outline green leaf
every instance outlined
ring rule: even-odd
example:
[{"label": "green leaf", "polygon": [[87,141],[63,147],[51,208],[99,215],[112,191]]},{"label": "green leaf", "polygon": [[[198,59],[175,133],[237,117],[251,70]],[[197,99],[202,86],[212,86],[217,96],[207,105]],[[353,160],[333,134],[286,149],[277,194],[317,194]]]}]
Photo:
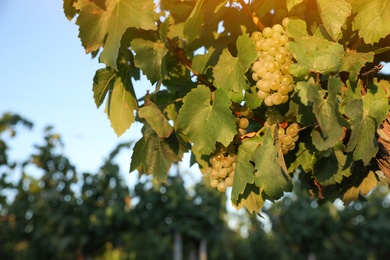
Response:
[{"label": "green leaf", "polygon": [[167,54],[168,50],[163,43],[159,41],[157,42],[146,40],[139,38],[137,38],[131,41],[131,47],[134,51],[136,53],[135,58],[135,65],[140,68],[150,81],[153,84],[160,80],[166,78],[167,71],[165,61],[165,55]]},{"label": "green leaf", "polygon": [[294,38],[294,42],[289,42],[289,50],[293,53],[297,63],[291,64],[289,71],[295,76],[301,78],[306,76],[310,72],[315,72],[328,75],[338,72],[341,65],[341,56],[344,51],[343,46],[337,43],[326,40],[319,28],[316,32],[315,35],[311,36],[306,33],[306,24],[300,20],[292,19],[289,24],[288,29],[289,35]]},{"label": "green leaf", "polygon": [[263,206],[264,204],[264,200],[262,194],[261,188],[260,188],[253,184],[247,184],[243,193],[239,195],[237,202],[238,203],[233,205],[236,206],[237,210],[245,206],[247,210],[251,213],[256,212],[258,213]]},{"label": "green leaf", "polygon": [[128,129],[135,120],[134,110],[138,108],[138,104],[134,94],[133,87],[129,73],[129,70],[120,70],[116,75],[115,79],[113,83],[113,89],[110,95],[109,102],[107,102],[106,112],[113,128],[116,134],[120,136]]},{"label": "green leaf", "polygon": [[151,0],[138,1],[134,0],[106,0],[106,9],[103,9],[94,3],[87,1],[79,1],[81,11],[76,22],[79,26],[79,36],[87,53],[97,51],[101,46],[105,46],[100,56],[100,61],[104,62],[109,67],[117,69],[116,61],[120,45],[120,41],[127,28],[133,27],[148,30],[156,30],[154,15],[154,2]]},{"label": "green leaf", "polygon": [[360,53],[353,51],[346,51],[342,56],[342,65],[340,69],[340,71],[344,71],[349,73],[349,80],[352,81],[357,81],[359,73],[361,69],[365,64],[369,62],[373,62],[374,57],[374,53],[373,52],[365,53]]},{"label": "green leaf", "polygon": [[139,109],[138,114],[140,118],[145,118],[148,123],[157,134],[160,138],[166,138],[171,135],[172,131],[173,133],[173,128],[169,123],[165,117],[155,104],[151,102],[149,106],[145,106]]},{"label": "green leaf", "polygon": [[343,138],[344,134],[343,125],[347,125],[338,109],[339,106],[337,96],[344,84],[340,80],[339,78],[333,77],[329,77],[328,86],[328,93],[324,99],[325,93],[319,90],[318,87],[313,84],[309,84],[308,93],[308,98],[313,104],[313,111],[316,116],[320,129],[317,128],[313,130],[312,135],[313,139],[313,143],[318,150],[322,151],[334,146],[339,141]]},{"label": "green leaf", "polygon": [[98,109],[100,107],[103,102],[108,91],[113,89],[114,84],[116,77],[116,71],[112,69],[108,68],[104,68],[96,71],[93,81],[93,90],[95,103]]},{"label": "green leaf", "polygon": [[286,160],[288,166],[288,170],[289,172],[293,172],[295,170],[300,166],[303,171],[307,173],[308,172],[312,172],[313,170],[313,165],[315,161],[315,149],[312,144],[310,136],[307,134],[307,130],[299,133],[300,137],[298,142],[296,144],[298,147],[295,154],[288,153],[285,160]]},{"label": "green leaf", "polygon": [[[177,138],[173,136],[169,138],[159,138],[153,129],[146,123],[142,129],[143,137],[135,144],[131,160],[130,171],[138,170],[140,174],[144,173],[148,175],[152,174],[158,181],[162,182],[166,181],[167,176],[173,160],[171,159],[181,158],[182,153],[180,147],[178,147]],[[172,135],[176,135],[173,132]]]},{"label": "green leaf", "polygon": [[258,107],[262,104],[263,101],[259,98],[256,92],[256,86],[254,86],[250,88],[253,92],[252,93],[247,91],[245,91],[244,101],[246,106],[252,109],[254,109]]},{"label": "green leaf", "polygon": [[238,37],[237,41],[237,45],[238,53],[237,57],[233,57],[227,49],[224,49],[221,55],[217,64],[214,68],[214,83],[217,88],[221,88],[227,91],[241,92],[249,87],[249,84],[245,76],[245,74],[248,70],[253,62],[257,59],[257,53],[253,41],[247,33]]},{"label": "green leaf", "polygon": [[298,5],[302,3],[305,0],[286,0],[287,11],[288,10],[290,12],[292,8],[293,8]]},{"label": "green leaf", "polygon": [[236,119],[229,108],[231,103],[225,91],[223,90],[216,90],[214,96],[214,100],[211,105],[211,92],[207,87],[200,85],[185,96],[183,100],[183,105],[179,113],[176,123],[176,128],[177,132],[187,137],[194,145],[194,149],[206,154],[210,153],[214,150],[216,141],[227,147],[232,140],[237,131],[235,125]]},{"label": "green leaf", "polygon": [[283,171],[281,166],[278,162],[278,153],[277,148],[274,143],[274,138],[271,129],[268,129],[264,137],[263,144],[258,147],[252,154],[252,160],[255,164],[255,182],[256,186],[261,187],[269,200],[273,201],[282,197],[284,192],[288,192],[292,190],[292,181],[289,175],[288,175]]},{"label": "green leaf", "polygon": [[320,16],[325,28],[329,34],[332,38],[332,39],[336,41],[340,39],[341,33],[341,29],[345,22],[346,22],[346,18],[350,16],[352,12],[352,7],[350,1],[346,0],[317,0],[318,7]]},{"label": "green leaf", "polygon": [[377,177],[373,171],[370,171],[367,176],[367,177],[362,180],[360,184],[357,185],[352,187],[344,193],[343,197],[342,199],[345,205],[349,205],[352,201],[357,201],[360,195],[364,196],[366,195],[377,185],[378,181]]},{"label": "green leaf", "polygon": [[353,151],[353,156],[354,160],[362,160],[366,166],[378,151],[378,144],[375,135],[379,126],[386,117],[386,115],[389,110],[388,101],[382,87],[371,84],[368,93],[360,99],[353,100],[348,104],[346,106],[345,111],[350,120],[352,133],[346,149],[347,153]]},{"label": "green leaf", "polygon": [[316,163],[314,169],[314,175],[316,180],[323,186],[331,185],[337,183],[341,183],[344,177],[348,177],[352,174],[351,169],[353,162],[352,156],[348,153],[345,155],[343,149],[334,148],[328,156],[321,157]]},{"label": "green leaf", "polygon": [[261,137],[257,136],[251,138],[247,138],[243,140],[242,144],[239,146],[238,151],[235,171],[234,180],[231,197],[232,202],[237,205],[239,204],[239,199],[240,195],[244,194],[246,188],[248,183],[250,184],[254,182],[254,171],[255,169],[251,162],[250,162],[252,154],[255,150],[261,141]]},{"label": "green leaf", "polygon": [[390,0],[353,0],[352,3],[352,10],[356,15],[352,24],[353,30],[358,30],[359,37],[363,38],[366,43],[371,44],[378,42],[380,39],[385,37],[390,34],[390,11]]},{"label": "green leaf", "polygon": [[197,38],[201,35],[201,26],[203,23],[204,18],[204,14],[202,11],[202,7],[204,0],[198,0],[195,6],[190,15],[184,24],[184,28],[183,32],[188,42],[191,42]]}]

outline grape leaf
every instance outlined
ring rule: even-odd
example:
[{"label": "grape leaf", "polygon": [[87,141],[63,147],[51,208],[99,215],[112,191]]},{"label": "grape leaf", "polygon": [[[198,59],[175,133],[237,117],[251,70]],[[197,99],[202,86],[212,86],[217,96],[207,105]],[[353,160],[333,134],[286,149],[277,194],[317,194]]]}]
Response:
[{"label": "grape leaf", "polygon": [[167,72],[165,64],[165,56],[168,50],[163,43],[159,41],[157,42],[146,40],[139,38],[137,38],[131,41],[131,47],[134,51],[136,53],[135,58],[135,65],[140,68],[147,77],[152,84],[156,83],[159,79],[165,79]]},{"label": "grape leaf", "polygon": [[377,184],[378,180],[377,177],[373,171],[370,171],[366,177],[357,185],[352,187],[344,193],[343,197],[342,199],[345,205],[349,205],[352,201],[357,201],[360,195],[366,196]]},{"label": "grape leaf", "polygon": [[148,123],[157,134],[160,138],[166,138],[172,134],[173,128],[169,123],[165,117],[155,104],[151,102],[149,106],[145,106],[139,109],[138,114],[140,118],[145,118]]},{"label": "grape leaf", "polygon": [[250,161],[252,154],[255,150],[261,141],[261,137],[256,136],[252,138],[247,138],[243,140],[242,144],[240,145],[238,149],[236,165],[234,179],[234,184],[232,190],[231,199],[234,204],[238,205],[239,198],[240,194],[243,194],[245,190],[248,183],[254,183],[254,167]]},{"label": "grape leaf", "polygon": [[179,113],[176,123],[176,128],[177,132],[184,135],[195,144],[193,148],[205,154],[211,153],[214,150],[216,142],[220,142],[227,147],[232,140],[237,131],[235,124],[237,120],[233,115],[230,109],[230,105],[231,103],[225,91],[223,90],[215,90],[214,101],[210,105],[211,92],[207,87],[200,85],[185,96],[183,100],[183,105]]},{"label": "grape leaf", "polygon": [[305,0],[286,0],[287,11],[288,10],[290,12],[292,8],[293,8],[298,5],[302,3]]},{"label": "grape leaf", "polygon": [[338,103],[337,96],[344,84],[340,80],[339,78],[333,77],[329,77],[328,86],[328,92],[326,98],[324,98],[324,93],[319,90],[317,86],[313,84],[309,84],[308,92],[308,98],[313,104],[313,111],[316,116],[320,129],[314,129],[312,133],[313,143],[318,150],[322,151],[334,146],[339,141],[343,138],[344,134],[343,125],[347,125],[338,109]]},{"label": "grape leaf", "polygon": [[340,69],[340,71],[344,71],[349,73],[349,80],[352,81],[357,81],[358,75],[362,67],[368,62],[373,62],[374,57],[374,53],[373,52],[365,53],[360,53],[353,51],[348,51],[348,50],[342,54],[342,65]]},{"label": "grape leaf", "polygon": [[378,148],[377,140],[375,136],[376,131],[380,124],[384,120],[389,109],[388,101],[383,89],[371,83],[368,93],[360,99],[353,100],[346,105],[345,111],[350,120],[352,133],[346,149],[347,153],[353,151],[353,156],[354,160],[362,160],[365,166],[367,165],[377,152]]},{"label": "grape leaf", "polygon": [[324,156],[319,159],[316,163],[314,167],[314,175],[316,180],[323,186],[331,185],[337,183],[341,183],[344,177],[348,177],[352,174],[351,170],[352,164],[353,166],[353,161],[352,157],[350,153],[344,154],[343,149],[339,149],[335,147],[328,156]]},{"label": "grape leaf", "polygon": [[204,0],[198,0],[195,6],[190,15],[184,24],[184,27],[183,32],[188,42],[191,42],[201,35],[201,26],[203,23],[204,18],[204,14],[202,11],[202,7]]},{"label": "grape leaf", "polygon": [[259,98],[257,93],[256,92],[256,86],[254,86],[249,89],[253,90],[253,93],[251,93],[247,91],[245,91],[244,101],[246,106],[252,109],[254,109],[258,107],[262,104],[263,101]]},{"label": "grape leaf", "polygon": [[77,14],[78,10],[73,6],[76,1],[77,0],[64,0],[63,5],[63,7],[64,13],[66,17],[69,21],[73,19],[76,14]]},{"label": "grape leaf", "polygon": [[106,95],[108,91],[113,89],[113,87],[116,77],[116,71],[110,68],[104,68],[96,71],[93,81],[93,90],[95,103],[98,109],[103,102]]},{"label": "grape leaf", "polygon": [[217,88],[221,88],[227,91],[231,90],[235,92],[241,92],[249,87],[245,74],[248,70],[253,62],[257,59],[257,53],[253,41],[247,33],[238,37],[237,41],[237,45],[238,53],[237,57],[233,57],[227,49],[224,49],[221,55],[217,64],[214,68],[214,83]]},{"label": "grape leaf", "polygon": [[341,65],[341,56],[344,51],[343,46],[337,43],[326,40],[319,28],[313,36],[308,35],[306,31],[306,24],[300,20],[294,19],[290,21],[288,28],[288,34],[293,37],[295,42],[289,42],[289,50],[293,53],[297,63],[292,64],[289,70],[295,77],[301,78],[305,76],[310,72],[317,72],[325,75],[329,75],[333,73],[338,72]]},{"label": "grape leaf", "polygon": [[284,192],[288,192],[292,190],[292,181],[289,175],[283,172],[281,165],[279,165],[277,156],[278,152],[276,147],[274,143],[274,138],[271,129],[268,129],[264,137],[263,143],[253,152],[252,156],[252,160],[255,164],[255,182],[256,186],[261,187],[269,199],[273,201],[282,197]]},{"label": "grape leaf", "polygon": [[385,37],[390,34],[390,11],[390,0],[353,0],[352,3],[352,10],[356,15],[352,23],[353,30],[358,30],[359,37],[363,38],[366,43],[371,44],[378,42],[380,39]]},{"label": "grape leaf", "polygon": [[89,1],[79,1],[81,11],[75,24],[79,25],[79,37],[87,53],[97,51],[100,47],[104,45],[104,49],[100,56],[100,61],[104,62],[107,67],[111,67],[117,69],[116,61],[120,45],[120,41],[127,28],[133,27],[148,30],[155,30],[156,28],[154,17],[154,2],[150,0],[139,1],[135,0],[106,0],[106,10],[100,7],[94,3]]},{"label": "grape leaf", "polygon": [[111,125],[117,135],[118,136],[122,135],[131,125],[135,121],[134,110],[138,108],[138,106],[130,76],[130,70],[124,69],[117,72],[113,84],[113,89],[111,93],[110,92],[109,102],[107,102],[106,111],[108,118],[110,119]]},{"label": "grape leaf", "polygon": [[315,149],[312,144],[311,140],[307,134],[306,135],[306,131],[299,133],[300,137],[298,142],[295,144],[299,147],[293,151],[297,151],[294,154],[290,152],[288,153],[285,159],[287,163],[289,172],[293,172],[295,170],[300,166],[304,172],[311,172],[313,169],[313,165],[315,161],[315,154],[314,156]]},{"label": "grape leaf", "polygon": [[317,4],[319,11],[320,16],[325,28],[333,40],[338,41],[341,35],[341,27],[345,24],[346,18],[350,16],[352,12],[352,7],[350,1],[346,0],[317,0]]},{"label": "grape leaf", "polygon": [[[181,158],[182,150],[178,147],[177,138],[174,136],[169,138],[160,138],[151,127],[146,122],[142,129],[143,136],[134,146],[131,160],[130,171],[131,172],[138,170],[140,174],[144,173],[148,175],[152,174],[158,181],[162,182],[166,181],[167,175],[172,163],[172,159]],[[175,135],[175,133],[170,134]]]},{"label": "grape leaf", "polygon": [[251,213],[255,212],[259,212],[261,208],[262,208],[264,204],[264,200],[262,194],[262,189],[253,184],[247,184],[243,193],[238,195],[240,196],[239,197],[237,201],[237,204],[233,204],[233,206],[235,206],[237,210],[242,208],[244,206]]}]

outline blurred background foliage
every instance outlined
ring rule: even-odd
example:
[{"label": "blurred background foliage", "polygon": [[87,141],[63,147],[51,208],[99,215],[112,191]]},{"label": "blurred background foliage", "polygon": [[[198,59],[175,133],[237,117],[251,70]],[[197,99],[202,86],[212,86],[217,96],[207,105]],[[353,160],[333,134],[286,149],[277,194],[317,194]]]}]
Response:
[{"label": "blurred background foliage", "polygon": [[[142,178],[131,190],[122,180],[119,167],[115,159],[122,149],[130,147],[131,143],[121,144],[112,151],[96,173],[80,173],[62,152],[61,137],[50,127],[45,129],[42,144],[35,145],[34,152],[24,161],[10,161],[8,141],[16,136],[20,124],[31,129],[32,123],[18,115],[7,113],[0,119],[0,259],[201,259],[202,252],[207,251],[208,259],[388,259],[390,240],[390,199],[387,186],[380,186],[370,193],[367,199],[345,206],[329,203],[320,205],[298,187],[276,204],[264,208],[262,214],[267,221],[260,221],[261,217],[242,211],[236,213],[228,212],[226,206],[226,196],[200,182],[186,187],[180,173],[172,173],[165,184],[156,184],[149,178]],[[17,171],[22,177],[16,182],[9,180]],[[11,200],[9,194],[15,195]]]}]

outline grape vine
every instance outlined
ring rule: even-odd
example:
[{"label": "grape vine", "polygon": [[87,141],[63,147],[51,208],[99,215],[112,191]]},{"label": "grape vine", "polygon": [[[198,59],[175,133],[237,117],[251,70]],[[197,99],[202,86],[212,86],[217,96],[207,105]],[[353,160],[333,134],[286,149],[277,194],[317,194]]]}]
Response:
[{"label": "grape vine", "polygon": [[[245,207],[251,212],[260,212],[265,200],[275,201],[291,190],[293,185],[292,178],[295,174],[304,188],[320,201],[342,199],[347,204],[360,198],[376,186],[379,181],[390,182],[389,169],[389,143],[388,119],[390,91],[389,76],[380,73],[382,62],[390,62],[390,30],[388,13],[390,1],[340,0],[336,1],[322,0],[188,0],[160,0],[157,4],[152,0],[64,0],[64,12],[69,20],[75,18],[83,48],[107,66],[96,72],[93,83],[93,95],[97,107],[106,104],[106,113],[117,136],[121,135],[136,121],[143,123],[142,138],[135,143],[131,160],[130,171],[153,175],[159,181],[166,180],[171,165],[181,160],[185,153],[191,153],[191,164],[197,163],[208,184],[222,192],[231,192],[231,200],[237,208]],[[149,80],[151,92],[140,98],[136,96],[141,73]]]}]

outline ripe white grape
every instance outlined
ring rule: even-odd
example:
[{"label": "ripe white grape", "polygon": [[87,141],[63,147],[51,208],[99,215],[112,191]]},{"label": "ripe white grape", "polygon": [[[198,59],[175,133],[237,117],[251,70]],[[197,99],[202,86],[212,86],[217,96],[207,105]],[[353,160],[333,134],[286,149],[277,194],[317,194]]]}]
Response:
[{"label": "ripe white grape", "polygon": [[293,85],[294,79],[288,70],[293,61],[292,62],[293,56],[288,50],[286,46],[289,40],[285,33],[285,28],[287,25],[288,20],[284,19],[282,25],[276,24],[271,27],[264,28],[262,32],[253,32],[252,37],[257,50],[257,60],[252,65],[252,78],[256,83],[258,97],[263,100],[263,103],[267,106],[279,105],[288,102],[289,99],[288,94],[293,91],[294,83]]},{"label": "ripe white grape", "polygon": [[212,179],[210,182],[210,186],[213,188],[217,188],[217,187],[219,183],[219,181],[215,179]]},{"label": "ripe white grape", "polygon": [[218,191],[223,192],[225,192],[227,187],[228,186],[224,183],[226,182],[219,182],[217,186]]}]

